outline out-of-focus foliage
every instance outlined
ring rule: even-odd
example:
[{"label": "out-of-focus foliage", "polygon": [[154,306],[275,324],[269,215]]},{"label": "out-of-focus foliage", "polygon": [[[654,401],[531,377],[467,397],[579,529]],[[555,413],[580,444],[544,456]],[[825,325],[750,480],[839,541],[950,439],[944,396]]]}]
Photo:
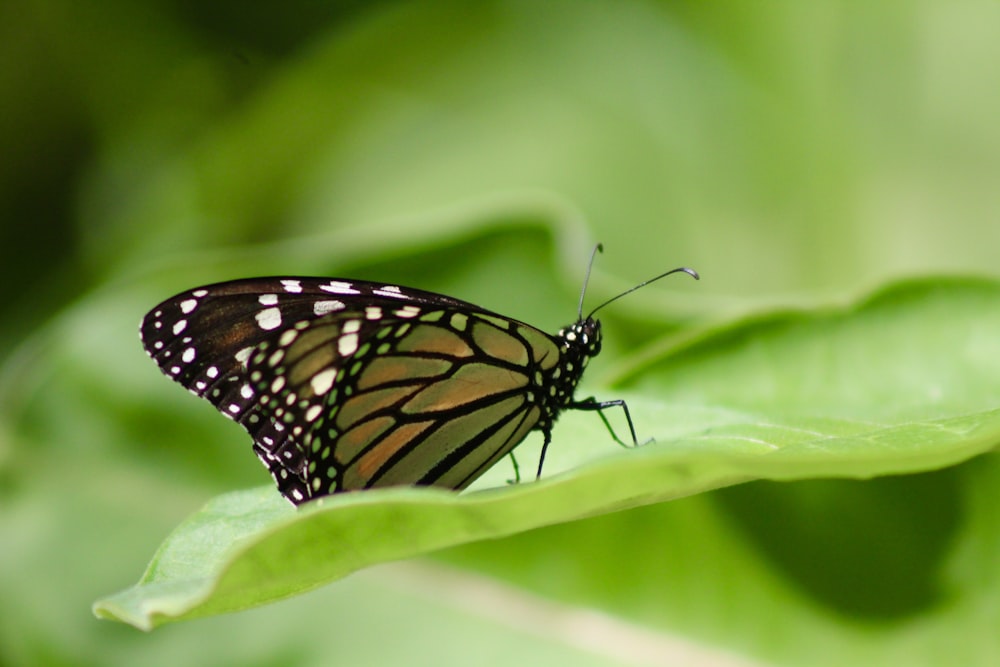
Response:
[{"label": "out-of-focus foliage", "polygon": [[[687,336],[695,322],[762,317],[776,306],[838,303],[896,277],[954,273],[996,275],[1000,201],[1000,5],[989,0],[941,2],[556,2],[288,3],[267,8],[226,3],[39,2],[0,4],[0,274],[6,287],[0,334],[0,662],[12,664],[413,664],[429,657],[437,664],[669,664],[675,635],[738,660],[792,664],[995,664],[998,591],[996,455],[922,475],[880,480],[759,483],[453,549],[437,559],[520,586],[545,601],[423,566],[425,571],[373,569],[301,598],[254,611],[169,627],[149,635],[90,616],[90,601],[132,582],[167,531],[213,495],[266,481],[240,430],[162,378],[142,353],[134,329],[144,311],[165,296],[201,282],[265,273],[323,274],[382,279],[447,292],[552,330],[572,318],[587,249],[597,239],[607,244],[590,288],[593,303],[663,269],[686,263],[703,273],[701,284],[651,287],[604,311],[608,349],[593,367],[588,390],[613,396],[602,377],[642,377],[664,335]],[[587,627],[552,613],[549,602],[604,611]],[[965,351],[971,360],[994,339],[988,330]],[[697,386],[709,402],[726,392],[722,382]],[[750,338],[747,353],[783,354]]]}]

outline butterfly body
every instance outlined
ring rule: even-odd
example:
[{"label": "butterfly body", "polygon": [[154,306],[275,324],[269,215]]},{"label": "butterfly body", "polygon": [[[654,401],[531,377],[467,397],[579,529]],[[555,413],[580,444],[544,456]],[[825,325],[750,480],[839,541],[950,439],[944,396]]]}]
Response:
[{"label": "butterfly body", "polygon": [[164,372],[250,432],[255,453],[268,468],[283,495],[295,504],[333,493],[393,485],[428,485],[463,489],[536,430],[544,434],[543,456],[558,414],[566,408],[598,410],[621,402],[576,401],[573,394],[589,359],[600,352],[600,323],[590,315],[554,335],[457,299],[410,288],[363,281],[298,277],[275,277],[231,281],[189,290],[161,303],[144,318],[140,331],[145,349]]}]

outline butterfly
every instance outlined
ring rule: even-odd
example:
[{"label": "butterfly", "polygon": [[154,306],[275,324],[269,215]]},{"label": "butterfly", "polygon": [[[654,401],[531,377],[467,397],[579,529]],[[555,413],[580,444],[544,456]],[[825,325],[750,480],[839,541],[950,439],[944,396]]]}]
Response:
[{"label": "butterfly", "polygon": [[391,284],[338,278],[266,277],[234,280],[191,289],[163,301],[146,315],[139,328],[143,346],[162,372],[245,428],[253,438],[253,450],[269,470],[283,496],[296,505],[328,494],[394,485],[426,485],[462,490],[515,448],[533,430],[544,435],[538,469],[539,477],[554,423],[563,409],[596,411],[620,444],[602,411],[615,406],[623,409],[634,445],[637,441],[627,405],[621,400],[574,399],[574,391],[590,359],[601,351],[601,326],[593,315],[607,304],[655,280],[680,271],[699,279],[694,270],[682,266],[652,278],[608,300],[583,317],[583,292],[576,322],[551,335],[524,323],[449,296]]}]

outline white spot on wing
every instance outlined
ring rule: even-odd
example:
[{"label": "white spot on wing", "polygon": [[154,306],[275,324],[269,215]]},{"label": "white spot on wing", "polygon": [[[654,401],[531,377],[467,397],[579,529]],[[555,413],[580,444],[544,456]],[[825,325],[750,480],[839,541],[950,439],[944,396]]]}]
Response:
[{"label": "white spot on wing", "polygon": [[332,280],[326,285],[321,285],[320,289],[324,291],[339,294],[359,294],[360,292],[352,287],[350,283],[341,281],[336,281]]},{"label": "white spot on wing", "polygon": [[260,328],[266,330],[272,330],[281,326],[281,313],[279,309],[275,307],[272,307],[261,310],[255,314],[255,318]]},{"label": "white spot on wing", "polygon": [[192,347],[188,347],[182,354],[182,360],[186,363],[190,363],[194,360],[196,355],[196,350]]},{"label": "white spot on wing", "polygon": [[240,394],[243,398],[248,399],[252,398],[254,394],[252,389],[249,384],[243,384],[240,389]]},{"label": "white spot on wing", "polygon": [[409,318],[414,317],[420,313],[420,309],[418,307],[411,305],[407,305],[393,312],[397,317]]},{"label": "white spot on wing", "polygon": [[172,329],[174,335],[178,335],[186,328],[187,324],[187,319],[182,319],[175,322],[175,323]]},{"label": "white spot on wing", "polygon": [[306,411],[305,416],[306,421],[311,422],[316,420],[322,412],[323,408],[321,405],[314,405]]},{"label": "white spot on wing", "polygon": [[198,303],[196,299],[189,299],[182,301],[179,305],[181,311],[185,314],[189,314],[197,307]]},{"label": "white spot on wing", "polygon": [[346,306],[343,301],[335,300],[322,300],[320,301],[316,301],[313,305],[313,311],[315,315],[320,316],[335,311],[344,309]]},{"label": "white spot on wing", "polygon": [[201,298],[207,295],[208,291],[204,289],[200,289],[193,292],[192,291],[192,296],[196,297],[197,298]]},{"label": "white spot on wing", "polygon": [[283,287],[286,292],[294,293],[298,293],[302,292],[301,282],[298,280],[290,279],[286,279],[280,281]]},{"label": "white spot on wing", "polygon": [[258,297],[258,301],[261,305],[270,306],[275,306],[278,302],[278,294],[263,294]]},{"label": "white spot on wing", "polygon": [[361,327],[361,320],[350,320],[345,322],[341,331],[345,334],[351,334],[355,333],[359,331]]},{"label": "white spot on wing", "polygon": [[337,371],[332,368],[328,368],[314,375],[310,381],[311,387],[315,395],[319,396],[324,395],[331,389],[335,379]]},{"label": "white spot on wing", "polygon": [[373,290],[373,294],[395,298],[407,298],[401,291],[398,286],[390,285],[386,285],[378,289]]},{"label": "white spot on wing", "polygon": [[238,351],[234,356],[237,362],[245,365],[252,354],[254,349],[251,345]]},{"label": "white spot on wing", "polygon": [[206,376],[213,379],[218,377],[219,371],[216,366],[210,366],[206,371]]},{"label": "white spot on wing", "polygon": [[358,337],[357,333],[343,333],[338,339],[338,351],[340,355],[345,357],[354,353],[358,347]]}]

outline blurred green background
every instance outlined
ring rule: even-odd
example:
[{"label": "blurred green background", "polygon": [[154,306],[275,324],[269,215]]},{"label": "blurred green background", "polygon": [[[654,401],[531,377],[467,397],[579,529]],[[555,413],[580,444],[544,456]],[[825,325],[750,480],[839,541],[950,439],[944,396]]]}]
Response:
[{"label": "blurred green background", "polygon": [[[90,616],[92,600],[133,583],[165,532],[214,493],[267,482],[242,433],[162,378],[140,349],[136,323],[159,299],[199,283],[258,274],[323,274],[387,280],[443,291],[552,330],[572,319],[587,252],[596,239],[606,244],[592,284],[592,302],[678,264],[695,266],[703,282],[650,288],[608,310],[606,371],[622,351],[682,323],[759,312],[781,304],[839,302],[895,277],[944,273],[996,274],[1000,237],[1000,5],[993,0],[849,2],[292,2],[276,4],[38,0],[0,3],[0,270],[6,288],[0,326],[0,664],[48,665],[511,664],[695,664],[711,656],[722,664],[997,664],[996,612],[931,624],[954,600],[938,581],[955,532],[996,518],[962,511],[968,498],[987,494],[993,456],[937,473],[872,482],[761,483],[449,551],[433,561],[375,568],[306,596],[250,612],[163,628],[149,635]],[[632,323],[652,300],[669,304],[677,321]],[[881,545],[885,520],[900,530],[900,542]]]}]

